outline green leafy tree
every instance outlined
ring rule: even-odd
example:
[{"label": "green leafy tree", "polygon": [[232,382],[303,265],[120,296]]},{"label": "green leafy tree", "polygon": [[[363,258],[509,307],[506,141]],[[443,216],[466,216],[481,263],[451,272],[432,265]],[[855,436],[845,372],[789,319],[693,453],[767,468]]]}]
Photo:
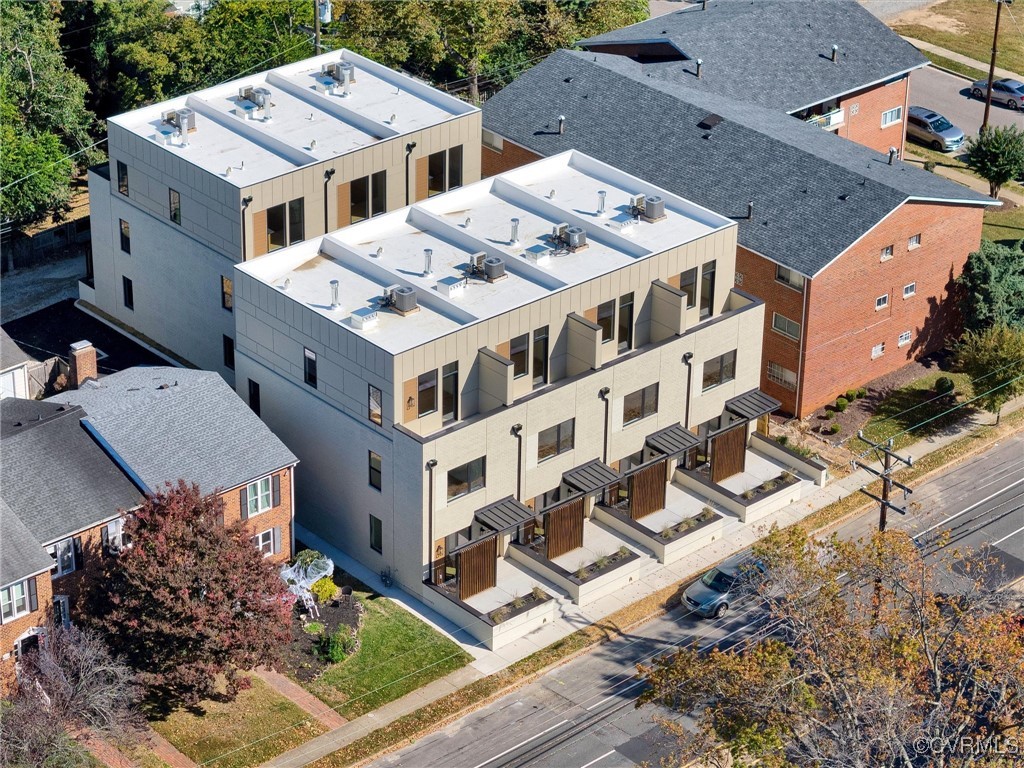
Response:
[{"label": "green leafy tree", "polygon": [[965,163],[989,183],[991,197],[997,199],[1002,186],[1009,181],[1024,175],[1024,131],[1016,125],[995,127],[988,126],[976,137],[969,140],[966,147]]},{"label": "green leafy tree", "polygon": [[980,331],[967,331],[955,346],[957,366],[972,378],[979,404],[990,412],[996,414],[996,425],[1000,422],[1002,405],[1024,392],[1024,328],[997,324]]},{"label": "green leafy tree", "polygon": [[1024,329],[1024,239],[1010,246],[983,240],[980,249],[969,256],[963,271],[957,282],[962,292],[962,313],[966,330],[980,331],[997,323]]}]

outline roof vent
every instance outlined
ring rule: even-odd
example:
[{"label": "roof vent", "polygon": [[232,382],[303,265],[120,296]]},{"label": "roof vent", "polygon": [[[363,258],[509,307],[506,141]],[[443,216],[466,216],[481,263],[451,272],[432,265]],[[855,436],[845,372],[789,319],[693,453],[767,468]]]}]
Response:
[{"label": "roof vent", "polygon": [[377,326],[379,318],[377,311],[369,307],[364,307],[356,310],[351,313],[350,318],[351,325],[355,328],[361,330],[367,330]]},{"label": "roof vent", "polygon": [[663,198],[656,195],[652,195],[646,199],[644,210],[644,218],[652,222],[661,220],[666,218],[665,207],[665,202]]},{"label": "roof vent", "polygon": [[448,276],[438,281],[435,288],[440,294],[450,299],[455,298],[463,293],[468,283],[467,277],[460,277]]},{"label": "roof vent", "polygon": [[895,160],[898,155],[898,151],[896,147],[890,146],[888,153],[888,164],[893,165]]},{"label": "roof vent", "polygon": [[375,257],[378,258],[382,258],[383,254],[384,251],[383,246],[378,246],[378,247],[375,252]]},{"label": "roof vent", "polygon": [[432,266],[432,249],[426,248],[424,251],[424,260],[423,277],[431,277],[433,273]]},{"label": "roof vent", "polygon": [[419,310],[415,288],[403,286],[395,289],[393,299],[393,307],[398,314],[406,315]]},{"label": "roof vent", "polygon": [[706,130],[710,130],[722,122],[723,118],[715,113],[708,113],[697,125],[697,127]]},{"label": "roof vent", "polygon": [[606,200],[607,192],[601,189],[598,193],[598,202],[597,215],[600,217],[606,217]]},{"label": "roof vent", "polygon": [[505,278],[505,263],[503,259],[497,256],[491,256],[483,259],[483,268],[487,281],[492,283]]},{"label": "roof vent", "polygon": [[265,87],[253,88],[253,99],[255,104],[259,107],[263,120],[268,122],[272,120],[272,109],[273,105],[271,101],[271,91]]},{"label": "roof vent", "polygon": [[697,58],[695,62],[696,64],[696,75],[698,79],[702,78],[703,70],[703,61],[701,58]]},{"label": "roof vent", "polygon": [[568,247],[570,251],[574,252],[583,248],[587,247],[587,236],[584,227],[572,226],[567,229],[567,235]]},{"label": "roof vent", "polygon": [[335,279],[330,281],[331,293],[331,308],[336,310],[339,306],[339,281]]},{"label": "roof vent", "polygon": [[510,245],[517,246],[519,242],[518,233],[519,226],[520,220],[517,218],[511,218]]},{"label": "roof vent", "polygon": [[349,62],[342,62],[339,66],[343,87],[342,97],[347,98],[351,96],[351,85],[355,80],[355,68],[353,64]]},{"label": "roof vent", "polygon": [[832,63],[836,63],[838,56],[838,45],[834,44],[831,47],[831,59]]},{"label": "roof vent", "polygon": [[559,115],[558,120],[558,131],[559,135],[563,135],[565,132],[566,117],[563,115]]}]

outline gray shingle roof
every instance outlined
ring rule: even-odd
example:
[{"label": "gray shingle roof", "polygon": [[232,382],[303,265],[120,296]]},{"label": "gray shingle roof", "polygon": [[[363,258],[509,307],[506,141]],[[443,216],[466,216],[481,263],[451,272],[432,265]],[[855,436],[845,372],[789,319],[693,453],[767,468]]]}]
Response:
[{"label": "gray shingle roof", "polygon": [[[0,401],[0,459],[3,469],[3,480],[0,495],[39,543],[46,544],[113,517],[121,510],[133,508],[141,502],[142,494],[84,429],[81,421],[86,415],[82,408],[63,406],[58,403],[8,398]],[[8,532],[5,528],[1,533],[6,538]]]},{"label": "gray shingle roof", "polygon": [[152,491],[180,478],[197,483],[203,492],[232,488],[272,471],[297,462],[296,458],[217,373],[169,367],[136,367],[106,376],[79,389],[63,393],[49,400],[82,405],[88,413],[90,421],[103,437]]},{"label": "gray shingle roof", "polygon": [[2,535],[2,546],[0,546],[0,588],[43,571],[48,571],[52,564],[52,560],[46,553],[41,544],[29,531],[24,524],[4,501],[0,498],[0,535]]},{"label": "gray shingle roof", "polygon": [[[854,0],[712,0],[704,12],[696,5],[631,26],[583,40],[578,45],[587,48],[615,43],[658,42],[670,44],[689,59],[683,67],[667,65],[673,76],[693,81],[695,88],[726,94],[740,101],[787,112],[796,111],[927,64],[927,59]],[[702,77],[697,81],[693,60],[703,59]],[[831,62],[832,45],[838,45],[837,62]]]},{"label": "gray shingle roof", "polygon": [[[740,245],[812,277],[909,197],[990,205],[993,201],[958,184],[898,161],[889,166],[886,156],[780,112],[751,105],[647,75],[648,67],[621,56],[558,50],[490,99],[483,108],[483,126],[541,155],[577,149],[738,221]],[[567,117],[564,136],[557,133],[557,116]],[[748,201],[754,201],[754,219],[746,219]],[[711,128],[704,121],[712,114],[722,119]]]}]

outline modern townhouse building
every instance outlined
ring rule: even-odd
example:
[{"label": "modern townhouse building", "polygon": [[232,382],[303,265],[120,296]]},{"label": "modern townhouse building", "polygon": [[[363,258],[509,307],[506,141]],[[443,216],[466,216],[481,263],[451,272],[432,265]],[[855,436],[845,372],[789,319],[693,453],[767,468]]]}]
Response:
[{"label": "modern townhouse building", "polygon": [[[238,391],[301,459],[298,524],[375,570],[390,569],[399,584],[493,646],[549,618],[554,607],[543,602],[553,583],[578,603],[632,581],[658,531],[642,527],[681,495],[692,494],[697,510],[729,480],[746,475],[754,424],[779,404],[758,391],[763,307],[734,284],[736,222],[580,153],[570,151],[235,267]],[[526,609],[517,601],[535,588],[540,605]],[[610,560],[617,566],[606,574],[587,571]],[[502,609],[526,613],[504,623]]]},{"label": "modern townhouse building", "polygon": [[475,107],[349,51],[338,51],[250,76],[110,118],[108,122],[109,163],[89,171],[93,253],[87,280],[80,283],[80,300],[126,328],[201,369],[217,371],[231,383],[234,339],[232,265],[479,179],[480,114]]}]

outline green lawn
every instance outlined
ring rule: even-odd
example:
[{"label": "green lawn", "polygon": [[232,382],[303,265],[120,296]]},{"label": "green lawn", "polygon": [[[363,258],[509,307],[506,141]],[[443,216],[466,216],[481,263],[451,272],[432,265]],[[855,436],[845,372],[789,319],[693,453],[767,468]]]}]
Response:
[{"label": "green lawn", "polygon": [[235,701],[229,703],[205,701],[201,704],[206,713],[200,717],[185,710],[177,710],[165,719],[151,722],[151,727],[196,763],[215,768],[247,768],[258,765],[275,756],[295,747],[324,732],[325,727],[291,702],[275,692],[260,679],[253,676],[251,689],[239,693]]},{"label": "green lawn", "polygon": [[335,580],[340,584],[350,583],[366,609],[363,626],[360,633],[361,647],[355,655],[328,668],[316,682],[307,685],[309,690],[349,719],[365,714],[467,664],[472,659],[460,647],[393,602],[369,591],[365,585],[344,579],[339,571]]},{"label": "green lawn", "polygon": [[930,51],[921,51],[932,63],[938,66],[965,76],[974,81],[987,77],[987,71],[983,71]]},{"label": "green lawn", "polygon": [[1010,245],[1024,238],[1024,206],[1020,206],[1008,211],[1004,211],[996,209],[987,209],[984,215],[983,237],[996,242],[1000,242],[1006,245]]},{"label": "green lawn", "polygon": [[[864,437],[874,442],[881,442],[895,435],[894,444],[897,449],[939,432],[957,422],[964,416],[967,409],[963,408],[939,416],[956,404],[944,398],[935,400],[934,383],[941,376],[948,376],[954,381],[961,400],[970,398],[973,392],[970,379],[966,374],[941,372],[930,374],[891,394],[882,402],[863,428]],[[851,445],[851,450],[860,451],[868,446],[856,438]],[[913,426],[912,432],[905,431]],[[924,421],[929,422],[917,427]]]}]

